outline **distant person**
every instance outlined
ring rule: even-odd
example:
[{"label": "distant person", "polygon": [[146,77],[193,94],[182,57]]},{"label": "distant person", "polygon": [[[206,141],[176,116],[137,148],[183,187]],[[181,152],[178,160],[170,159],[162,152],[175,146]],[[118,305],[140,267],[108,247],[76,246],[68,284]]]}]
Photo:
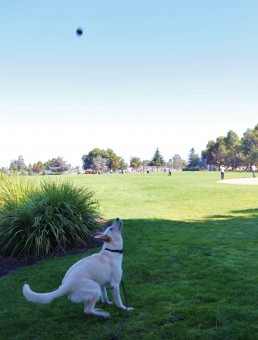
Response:
[{"label": "distant person", "polygon": [[224,172],[225,170],[224,165],[221,165],[220,168],[221,176],[221,180],[225,179],[224,178]]},{"label": "distant person", "polygon": [[251,171],[253,175],[253,178],[257,177],[256,176],[256,168],[254,164],[253,164],[251,168]]}]

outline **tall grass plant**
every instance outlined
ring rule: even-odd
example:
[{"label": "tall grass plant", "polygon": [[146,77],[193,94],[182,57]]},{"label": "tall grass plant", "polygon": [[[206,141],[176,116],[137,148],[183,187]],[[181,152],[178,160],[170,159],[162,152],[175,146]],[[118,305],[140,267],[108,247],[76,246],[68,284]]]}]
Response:
[{"label": "tall grass plant", "polygon": [[1,178],[0,189],[4,194],[2,200],[0,211],[0,254],[4,256],[24,256],[33,255],[37,257],[48,254],[67,251],[70,248],[82,246],[91,233],[97,226],[96,219],[98,212],[98,203],[94,196],[94,192],[88,188],[84,188],[73,185],[70,181],[57,181],[45,180],[38,183],[30,181],[26,178],[22,177],[6,177]]}]

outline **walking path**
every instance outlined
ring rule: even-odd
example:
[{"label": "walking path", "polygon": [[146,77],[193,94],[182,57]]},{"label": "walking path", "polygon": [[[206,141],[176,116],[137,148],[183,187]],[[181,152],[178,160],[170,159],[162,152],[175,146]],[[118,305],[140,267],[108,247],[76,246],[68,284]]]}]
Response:
[{"label": "walking path", "polygon": [[227,184],[231,184],[248,185],[258,185],[258,179],[257,177],[255,178],[247,178],[231,179],[227,179],[217,181],[217,183]]}]

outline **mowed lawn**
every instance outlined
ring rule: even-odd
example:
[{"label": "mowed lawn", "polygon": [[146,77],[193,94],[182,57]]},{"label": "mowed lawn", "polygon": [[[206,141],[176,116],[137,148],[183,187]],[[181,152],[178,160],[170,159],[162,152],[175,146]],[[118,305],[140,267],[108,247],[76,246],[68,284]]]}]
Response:
[{"label": "mowed lawn", "polygon": [[[74,183],[94,189],[100,204],[102,217],[109,220],[119,217],[124,221],[123,235],[124,241],[123,279],[126,294],[121,294],[127,305],[136,308],[131,312],[123,312],[112,305],[102,307],[111,313],[111,318],[106,320],[96,317],[84,316],[82,304],[73,304],[65,296],[47,305],[37,305],[27,302],[21,294],[22,285],[27,282],[37,292],[48,292],[58,287],[67,269],[75,262],[85,256],[98,251],[94,249],[82,254],[65,256],[39,262],[35,265],[17,270],[0,279],[0,339],[113,339],[121,326],[120,339],[258,339],[258,186],[221,184],[217,182],[220,178],[219,172],[173,172],[170,178],[167,173],[95,175],[80,175],[67,177]],[[225,179],[252,176],[247,173],[235,173],[225,172]],[[67,176],[60,176],[58,180],[64,180]]]}]

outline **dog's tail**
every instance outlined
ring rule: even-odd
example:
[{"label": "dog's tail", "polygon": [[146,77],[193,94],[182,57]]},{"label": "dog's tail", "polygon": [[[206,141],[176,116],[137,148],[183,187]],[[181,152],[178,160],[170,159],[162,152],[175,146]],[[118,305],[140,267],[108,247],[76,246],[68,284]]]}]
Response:
[{"label": "dog's tail", "polygon": [[48,293],[39,293],[33,292],[30,288],[28,284],[25,284],[23,287],[23,294],[26,298],[27,300],[35,303],[39,303],[43,304],[45,303],[49,303],[54,299],[62,296],[68,293],[68,290],[66,286],[62,285],[56,290],[52,292]]}]

